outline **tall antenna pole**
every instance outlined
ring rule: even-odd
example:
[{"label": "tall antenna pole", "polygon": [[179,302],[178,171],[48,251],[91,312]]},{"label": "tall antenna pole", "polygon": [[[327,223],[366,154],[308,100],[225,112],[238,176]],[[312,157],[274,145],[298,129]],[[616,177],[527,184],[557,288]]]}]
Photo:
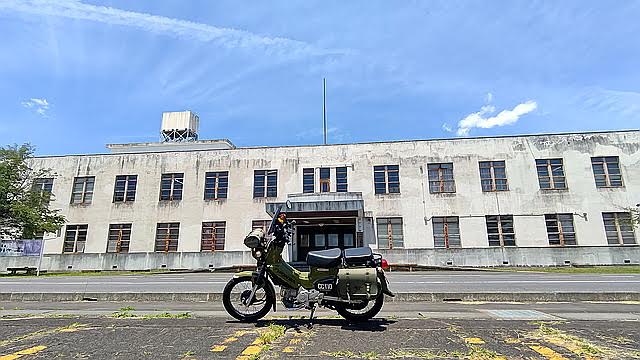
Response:
[{"label": "tall antenna pole", "polygon": [[324,141],[324,145],[327,145],[327,128],[326,107],[326,78],[323,78],[323,127]]}]

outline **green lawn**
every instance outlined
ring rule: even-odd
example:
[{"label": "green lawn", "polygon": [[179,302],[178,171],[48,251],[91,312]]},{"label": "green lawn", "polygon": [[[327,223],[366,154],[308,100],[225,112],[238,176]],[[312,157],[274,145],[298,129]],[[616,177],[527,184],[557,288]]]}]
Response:
[{"label": "green lawn", "polygon": [[529,272],[565,273],[573,273],[596,274],[640,274],[640,265],[628,265],[626,266],[583,266],[545,267],[514,267],[496,268],[491,270],[504,271]]}]

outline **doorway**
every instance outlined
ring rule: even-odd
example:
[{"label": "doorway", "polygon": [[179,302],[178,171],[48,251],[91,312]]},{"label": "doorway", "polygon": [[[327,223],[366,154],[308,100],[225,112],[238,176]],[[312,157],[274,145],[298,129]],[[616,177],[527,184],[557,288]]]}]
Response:
[{"label": "doorway", "polygon": [[356,224],[355,218],[341,218],[339,219],[306,219],[297,226],[297,261],[306,261],[307,252],[335,248],[340,248],[342,249],[356,247]]}]

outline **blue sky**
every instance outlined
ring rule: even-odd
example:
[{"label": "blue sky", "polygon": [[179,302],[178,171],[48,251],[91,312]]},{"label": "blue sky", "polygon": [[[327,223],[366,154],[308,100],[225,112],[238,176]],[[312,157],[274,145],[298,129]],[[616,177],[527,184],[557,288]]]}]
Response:
[{"label": "blue sky", "polygon": [[640,1],[451,1],[195,1],[94,1],[84,0],[28,1],[4,0],[0,2],[0,108],[0,144],[29,142],[37,146],[39,154],[56,154],[105,152],[104,144],[158,140],[161,112],[191,109],[201,117],[200,138],[230,138],[237,146],[312,144],[322,142],[322,77],[327,77],[329,141],[335,143],[389,140],[639,128],[640,116]]}]

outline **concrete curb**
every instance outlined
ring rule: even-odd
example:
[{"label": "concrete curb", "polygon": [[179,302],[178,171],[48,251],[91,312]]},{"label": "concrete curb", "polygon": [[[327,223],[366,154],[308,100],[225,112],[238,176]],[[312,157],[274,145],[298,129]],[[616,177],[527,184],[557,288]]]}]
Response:
[{"label": "concrete curb", "polygon": [[[572,292],[536,293],[485,293],[398,293],[395,298],[386,297],[386,301],[401,302],[468,302],[473,301],[496,302],[564,302],[597,301],[615,302],[624,301],[640,301],[640,292]],[[113,302],[217,302],[222,301],[222,293],[0,293],[0,302],[27,302],[31,301],[44,302],[102,301]]]}]

